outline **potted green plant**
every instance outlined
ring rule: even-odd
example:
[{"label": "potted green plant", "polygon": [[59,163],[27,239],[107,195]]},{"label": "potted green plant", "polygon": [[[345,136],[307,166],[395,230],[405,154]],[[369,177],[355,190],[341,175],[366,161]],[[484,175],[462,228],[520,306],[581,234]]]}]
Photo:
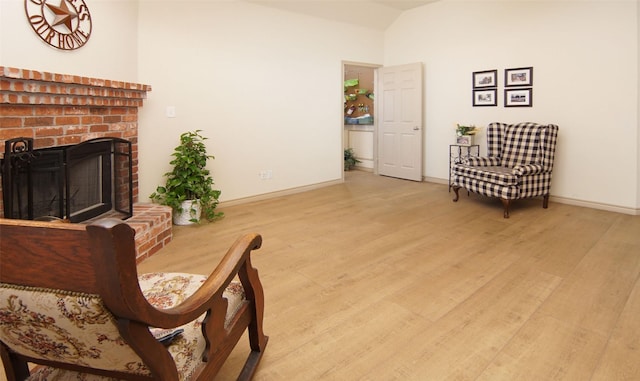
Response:
[{"label": "potted green plant", "polygon": [[347,171],[354,167],[355,167],[356,164],[361,162],[356,158],[352,148],[348,148],[344,150],[344,170]]},{"label": "potted green plant", "polygon": [[473,125],[468,126],[456,124],[456,144],[462,145],[466,145],[466,146],[474,144],[474,136],[479,132],[480,128]]},{"label": "potted green plant", "polygon": [[475,125],[466,126],[464,125],[456,124],[456,136],[475,135],[480,129],[481,128],[475,126]]},{"label": "potted green plant", "polygon": [[166,181],[165,186],[159,186],[150,196],[153,202],[173,207],[173,219],[175,224],[184,225],[200,222],[202,217],[210,221],[223,217],[223,213],[216,211],[221,191],[213,189],[214,182],[206,165],[208,159],[213,159],[215,157],[207,154],[204,142],[207,138],[200,135],[201,129],[191,132],[186,132],[180,135],[180,144],[174,149],[173,160],[169,163],[174,166],[171,171],[164,174]]}]

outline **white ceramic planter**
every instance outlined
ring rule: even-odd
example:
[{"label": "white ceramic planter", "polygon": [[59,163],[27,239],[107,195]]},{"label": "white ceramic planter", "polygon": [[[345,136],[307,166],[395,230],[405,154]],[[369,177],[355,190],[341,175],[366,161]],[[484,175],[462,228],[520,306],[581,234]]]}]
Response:
[{"label": "white ceramic planter", "polygon": [[181,203],[182,213],[175,210],[173,212],[173,223],[176,225],[191,225],[196,223],[190,220],[194,219],[200,220],[201,212],[201,208],[199,200],[187,200]]},{"label": "white ceramic planter", "polygon": [[456,144],[465,146],[469,146],[474,144],[474,135],[463,135],[461,136],[456,136]]}]

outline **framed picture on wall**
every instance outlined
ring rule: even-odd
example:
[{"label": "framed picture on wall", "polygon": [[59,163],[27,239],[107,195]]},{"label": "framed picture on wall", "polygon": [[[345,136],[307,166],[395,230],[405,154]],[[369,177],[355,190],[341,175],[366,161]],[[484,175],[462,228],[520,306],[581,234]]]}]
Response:
[{"label": "framed picture on wall", "polygon": [[497,70],[489,70],[487,71],[483,71],[473,72],[473,89],[480,88],[497,87]]},{"label": "framed picture on wall", "polygon": [[505,89],[504,97],[505,107],[532,107],[532,88],[526,88],[524,89]]},{"label": "framed picture on wall", "polygon": [[497,106],[497,89],[489,89],[473,90],[473,106]]},{"label": "framed picture on wall", "polygon": [[533,67],[526,67],[522,68],[505,69],[505,87],[524,86],[532,86],[532,81]]}]

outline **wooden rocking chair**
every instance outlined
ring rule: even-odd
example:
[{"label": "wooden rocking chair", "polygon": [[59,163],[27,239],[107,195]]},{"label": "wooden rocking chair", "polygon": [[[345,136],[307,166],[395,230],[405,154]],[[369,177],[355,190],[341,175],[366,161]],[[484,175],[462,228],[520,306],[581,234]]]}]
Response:
[{"label": "wooden rocking chair", "polygon": [[251,266],[250,253],[261,246],[261,238],[257,233],[239,238],[209,276],[175,273],[137,274],[135,258],[134,230],[122,221],[111,219],[100,220],[87,226],[83,225],[0,219],[0,352],[8,381],[21,380],[160,380],[201,381],[213,379],[243,334],[247,329],[251,351],[238,379],[249,380],[254,374],[268,341],[262,330],[263,308],[263,292],[257,271]]}]

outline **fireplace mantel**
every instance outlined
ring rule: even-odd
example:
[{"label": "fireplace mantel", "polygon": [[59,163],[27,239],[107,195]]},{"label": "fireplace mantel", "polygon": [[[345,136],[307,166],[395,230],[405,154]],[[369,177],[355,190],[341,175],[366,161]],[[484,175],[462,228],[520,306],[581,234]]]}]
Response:
[{"label": "fireplace mantel", "polygon": [[147,92],[151,90],[151,86],[147,85],[120,81],[92,78],[73,75],[51,73],[7,67],[0,67],[0,80],[2,95],[0,103],[15,105],[53,105],[76,106],[100,106],[141,107]]}]

